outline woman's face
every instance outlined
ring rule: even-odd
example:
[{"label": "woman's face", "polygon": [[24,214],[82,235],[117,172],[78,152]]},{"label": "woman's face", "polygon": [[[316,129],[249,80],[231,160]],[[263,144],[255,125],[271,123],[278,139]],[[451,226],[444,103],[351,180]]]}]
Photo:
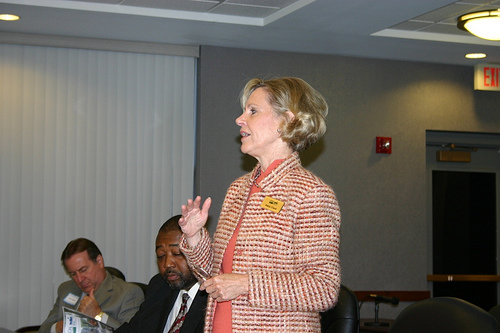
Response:
[{"label": "woman's face", "polygon": [[249,97],[246,104],[245,109],[241,115],[236,120],[237,125],[241,127],[240,131],[241,139],[241,151],[254,157],[261,161],[273,155],[277,148],[281,149],[283,142],[280,137],[278,130],[281,120],[279,116],[273,111],[271,104],[267,100],[268,94],[264,88],[257,88]]}]

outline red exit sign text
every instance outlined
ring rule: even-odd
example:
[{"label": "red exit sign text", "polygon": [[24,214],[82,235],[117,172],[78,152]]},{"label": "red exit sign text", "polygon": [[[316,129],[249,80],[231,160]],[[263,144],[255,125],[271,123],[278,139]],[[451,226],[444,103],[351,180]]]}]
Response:
[{"label": "red exit sign text", "polygon": [[474,90],[481,90],[500,91],[500,78],[499,80],[500,72],[500,65],[492,64],[478,64],[475,66],[474,79]]}]

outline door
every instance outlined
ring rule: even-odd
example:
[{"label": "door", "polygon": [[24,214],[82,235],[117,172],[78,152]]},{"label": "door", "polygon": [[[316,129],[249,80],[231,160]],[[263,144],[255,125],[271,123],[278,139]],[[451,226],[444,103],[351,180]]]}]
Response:
[{"label": "door", "polygon": [[[499,204],[498,195],[500,167],[500,154],[495,145],[500,136],[463,133],[437,132],[427,132],[427,161],[429,196],[430,243],[431,253],[429,257],[431,274],[437,276],[456,277],[453,281],[433,280],[431,287],[433,297],[448,296],[464,299],[487,310],[498,303],[498,281],[487,281],[498,274],[498,237],[497,233]],[[450,149],[442,147],[454,143],[463,150],[471,152],[471,163],[439,162],[436,159],[436,151]],[[466,281],[457,281],[456,274]]]}]

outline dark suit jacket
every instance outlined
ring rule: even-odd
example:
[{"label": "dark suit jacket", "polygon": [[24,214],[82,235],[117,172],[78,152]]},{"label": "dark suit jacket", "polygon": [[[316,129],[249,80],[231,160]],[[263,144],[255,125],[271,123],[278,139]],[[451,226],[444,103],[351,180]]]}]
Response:
[{"label": "dark suit jacket", "polygon": [[[129,322],[121,325],[114,333],[162,333],[167,319],[179,292],[179,290],[172,289],[160,274],[156,274],[149,282],[145,300],[141,305],[139,310]],[[205,313],[207,300],[207,294],[203,291],[198,291],[181,328],[179,333],[203,333]]]}]

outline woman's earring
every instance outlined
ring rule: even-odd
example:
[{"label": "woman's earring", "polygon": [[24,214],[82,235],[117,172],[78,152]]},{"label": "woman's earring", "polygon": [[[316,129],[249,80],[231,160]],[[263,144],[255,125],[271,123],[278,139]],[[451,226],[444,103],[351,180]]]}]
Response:
[{"label": "woman's earring", "polygon": [[281,135],[281,130],[279,129],[277,129],[277,131],[279,135],[280,137]]}]

